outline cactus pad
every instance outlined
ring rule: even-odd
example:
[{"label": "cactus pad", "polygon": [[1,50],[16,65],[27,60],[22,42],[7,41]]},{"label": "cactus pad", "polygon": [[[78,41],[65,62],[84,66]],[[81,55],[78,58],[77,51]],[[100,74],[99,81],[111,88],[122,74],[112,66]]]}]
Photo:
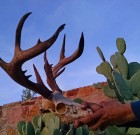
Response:
[{"label": "cactus pad", "polygon": [[125,81],[122,76],[118,73],[114,71],[112,72],[114,73],[112,73],[115,84],[115,85],[118,90],[126,100],[128,100],[132,98],[132,93],[130,89]]},{"label": "cactus pad", "polygon": [[118,65],[117,64],[115,60],[115,55],[111,55],[110,59],[111,65],[112,63],[113,68],[117,68]]},{"label": "cactus pad", "polygon": [[123,55],[126,49],[126,44],[123,38],[117,38],[116,43],[117,48],[120,54]]},{"label": "cactus pad", "polygon": [[103,53],[99,47],[96,47],[97,51],[99,55],[103,61],[104,63],[106,61],[104,56]]},{"label": "cactus pad", "polygon": [[140,64],[137,62],[132,62],[128,64],[128,79],[130,79],[136,72],[140,70]]},{"label": "cactus pad", "polygon": [[17,125],[17,129],[20,134],[21,135],[23,135],[22,128],[25,124],[26,126],[26,122],[24,121],[19,121]]},{"label": "cactus pad", "polygon": [[61,134],[59,129],[55,129],[53,132],[53,135],[60,135]]},{"label": "cactus pad", "polygon": [[115,59],[118,66],[119,70],[121,73],[123,77],[127,78],[128,72],[128,63],[125,57],[119,53],[117,51],[115,54]]},{"label": "cactus pad", "polygon": [[96,70],[98,73],[103,75],[112,82],[113,81],[112,74],[112,68],[109,62],[105,61],[106,62],[102,62],[96,69]]},{"label": "cactus pad", "polygon": [[140,89],[140,71],[137,72],[133,75],[129,81],[130,85],[130,87],[132,91],[133,94],[137,95]]},{"label": "cactus pad", "polygon": [[33,117],[32,121],[34,128],[35,129],[39,127],[38,124],[38,120],[40,116],[38,115],[37,115]]},{"label": "cactus pad", "polygon": [[103,87],[103,91],[105,95],[112,98],[116,98],[116,94],[113,88],[112,90],[109,86],[110,85],[107,85]]},{"label": "cactus pad", "polygon": [[35,131],[35,135],[41,135],[40,129],[38,127]]},{"label": "cactus pad", "polygon": [[35,135],[35,131],[33,126],[31,122],[29,121],[26,126],[26,135]]}]

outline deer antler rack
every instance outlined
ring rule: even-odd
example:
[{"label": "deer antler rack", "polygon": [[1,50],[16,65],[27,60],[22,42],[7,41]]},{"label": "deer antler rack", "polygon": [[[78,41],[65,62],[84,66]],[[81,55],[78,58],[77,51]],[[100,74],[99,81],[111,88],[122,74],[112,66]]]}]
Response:
[{"label": "deer antler rack", "polygon": [[16,30],[15,43],[14,57],[12,59],[9,63],[7,63],[3,60],[0,57],[0,67],[16,82],[21,85],[38,93],[44,97],[45,98],[49,99],[54,92],[62,92],[56,83],[55,79],[65,70],[64,66],[72,62],[81,56],[84,46],[84,39],[83,32],[80,39],[80,40],[78,49],[74,52],[74,54],[67,58],[66,59],[64,54],[65,50],[65,36],[64,36],[62,48],[60,56],[60,60],[53,68],[48,62],[46,55],[46,52],[44,55],[44,60],[45,62],[44,67],[47,77],[47,81],[52,91],[49,90],[44,84],[35,66],[33,65],[37,80],[37,83],[35,83],[28,79],[32,76],[31,75],[27,76],[25,76],[25,72],[27,71],[22,71],[21,66],[27,61],[35,57],[44,52],[51,47],[56,40],[60,32],[64,29],[65,25],[66,24],[61,25],[56,31],[49,39],[42,42],[41,42],[39,38],[38,42],[34,46],[26,50],[22,50],[21,47],[21,34],[23,26],[25,21],[31,13],[28,13],[24,15],[20,20]]}]

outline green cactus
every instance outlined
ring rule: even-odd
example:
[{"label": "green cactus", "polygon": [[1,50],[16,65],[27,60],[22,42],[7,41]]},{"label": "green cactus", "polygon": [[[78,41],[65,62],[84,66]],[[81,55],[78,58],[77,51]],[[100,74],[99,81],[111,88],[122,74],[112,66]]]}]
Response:
[{"label": "green cactus", "polygon": [[73,135],[74,133],[72,129],[71,129],[65,134],[68,135]]},{"label": "green cactus", "polygon": [[89,135],[94,135],[96,134],[92,131],[89,131]]},{"label": "green cactus", "polygon": [[122,38],[117,38],[116,43],[117,48],[120,54],[123,55],[126,49],[126,47],[125,40]]},{"label": "green cactus", "polygon": [[109,62],[105,61],[106,62],[102,62],[99,66],[97,66],[96,70],[98,73],[103,75],[112,82],[113,81],[112,74],[112,68]]},{"label": "green cactus", "polygon": [[59,129],[60,127],[60,119],[52,113],[47,113],[43,115],[42,118],[43,122],[44,122],[46,127],[53,127],[51,128]]},{"label": "green cactus", "polygon": [[99,82],[97,83],[93,83],[93,87],[99,89],[101,89],[103,87],[101,83]]},{"label": "green cactus", "polygon": [[44,125],[42,118],[42,117],[41,115],[38,119],[38,126],[40,130],[41,131],[44,126],[43,123]]},{"label": "green cactus", "polygon": [[35,135],[35,131],[32,123],[29,121],[28,123],[27,121],[26,128],[26,135]]},{"label": "green cactus", "polygon": [[70,125],[62,122],[61,122],[60,126],[61,124],[60,129],[61,135],[66,135],[66,134],[69,130],[70,129]]},{"label": "green cactus", "polygon": [[115,55],[111,55],[110,60],[111,63],[114,69],[117,68],[118,65],[117,64],[115,60]]},{"label": "green cactus", "polygon": [[132,62],[128,64],[128,68],[129,70],[128,75],[128,79],[130,79],[136,72],[140,70],[140,64],[137,62]]},{"label": "green cactus", "polygon": [[72,100],[77,103],[82,104],[83,100],[80,98],[76,98]]},{"label": "green cactus", "polygon": [[23,135],[26,135],[26,124],[22,126],[22,131]]},{"label": "green cactus", "polygon": [[[30,121],[26,123],[27,122],[21,121],[17,124],[17,126],[19,131],[21,132],[20,135],[93,135],[95,134],[93,132],[89,131],[88,126],[85,125],[78,128],[74,128],[73,124],[69,124],[69,126],[67,123],[67,128],[65,132],[61,133],[62,129],[60,127],[60,122],[59,120],[59,124],[58,126],[58,121],[59,117],[58,120],[55,115],[52,113],[45,113],[47,114],[43,114],[42,118],[41,116],[37,116],[37,117],[39,121],[38,125],[39,124],[41,125],[41,129],[39,125],[38,128],[35,126],[36,127],[35,130],[33,125]],[[36,123],[37,126],[37,123],[37,120],[33,120],[31,121]],[[36,115],[35,117],[32,119],[36,119]],[[100,134],[96,134],[94,135],[99,135]],[[42,123],[42,124],[39,123],[43,122]],[[45,121],[45,125],[44,123]],[[23,128],[24,126],[24,130]]]},{"label": "green cactus", "polygon": [[133,94],[136,95],[137,95],[140,89],[140,71],[137,72],[133,75],[129,81],[130,85],[129,85],[131,89]]},{"label": "green cactus", "polygon": [[38,128],[36,128],[35,133],[35,135],[41,135],[40,129]]},{"label": "green cactus", "polygon": [[[107,68],[109,67],[109,71],[110,69],[109,65],[108,67],[103,64],[105,62],[103,62],[96,68],[97,72],[104,75],[107,79],[108,85],[104,86],[103,89],[104,94],[110,97],[112,97],[114,98],[116,94],[116,96],[120,102],[124,103],[124,101],[127,102],[135,101],[140,99],[140,65],[138,62],[134,62],[128,63],[126,58],[123,55],[126,50],[126,46],[125,42],[123,38],[118,38],[116,41],[116,45],[118,50],[119,51],[112,55],[111,54],[110,61],[113,68],[112,71],[111,70],[113,80],[111,81],[108,76],[109,76],[111,76],[110,73],[108,74],[108,72],[106,73]],[[140,130],[139,132],[138,130],[129,128],[127,132],[126,128],[119,128],[115,126],[111,126],[105,130],[105,135],[127,135],[140,134]]]},{"label": "green cactus", "polygon": [[129,128],[126,134],[127,135],[140,135],[140,129],[138,128]]},{"label": "green cactus", "polygon": [[82,127],[80,127],[76,129],[75,135],[83,135]]},{"label": "green cactus", "polygon": [[126,134],[125,131],[126,133],[126,128],[125,127],[121,127],[119,128],[116,126],[109,126],[105,131],[105,135],[126,135]]},{"label": "green cactus", "polygon": [[60,135],[61,133],[59,129],[55,129],[53,132],[53,135]]},{"label": "green cactus", "polygon": [[87,125],[83,125],[85,126],[82,126],[82,131],[83,135],[89,135],[89,130]]},{"label": "green cactus", "polygon": [[41,135],[51,135],[53,134],[50,134],[48,128],[46,127],[45,126],[42,130]]},{"label": "green cactus", "polygon": [[103,87],[103,91],[106,96],[113,98],[117,98],[116,94],[113,88],[112,90],[109,86],[110,85],[107,85]]},{"label": "green cactus", "polygon": [[132,98],[132,93],[130,89],[125,81],[122,76],[118,73],[114,71],[113,70],[112,76],[113,74],[113,77],[116,87],[118,90],[126,100],[128,100]]},{"label": "green cactus", "polygon": [[127,78],[128,72],[128,63],[125,57],[118,52],[116,52],[115,55],[115,62],[116,62],[118,66],[117,67],[120,72],[124,78]]},{"label": "green cactus", "polygon": [[40,116],[39,115],[35,115],[32,120],[32,121],[34,128],[35,129],[39,128],[39,124],[38,123]]},{"label": "green cactus", "polygon": [[26,126],[26,122],[24,121],[19,121],[17,125],[17,129],[20,135],[24,135],[22,129],[25,124]]},{"label": "green cactus", "polygon": [[99,55],[103,61],[104,63],[106,61],[104,56],[103,53],[99,47],[96,48]]}]

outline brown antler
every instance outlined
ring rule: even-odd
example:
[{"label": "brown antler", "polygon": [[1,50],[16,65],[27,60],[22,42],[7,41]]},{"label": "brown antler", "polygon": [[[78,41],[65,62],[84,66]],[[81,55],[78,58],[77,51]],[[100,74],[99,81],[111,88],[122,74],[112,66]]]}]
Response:
[{"label": "brown antler", "polygon": [[[51,63],[50,65],[49,63],[46,56],[46,51],[44,54],[44,63],[45,61],[44,67],[46,74],[47,78],[47,82],[54,94],[55,93],[62,93],[62,92],[58,85],[57,84],[55,79],[66,69],[64,68],[63,67],[72,62],[81,56],[82,53],[84,48],[84,38],[83,33],[82,33],[79,44],[78,49],[69,57],[65,58],[65,35],[64,35],[62,47],[60,55],[60,60],[53,68]],[[36,79],[37,77],[37,82],[41,82],[42,84],[42,81],[40,75],[39,75],[37,70],[36,69],[35,67]]]},{"label": "brown antler", "polygon": [[52,46],[52,45],[56,40],[59,34],[64,28],[65,24],[61,25],[57,30],[52,37],[47,40],[43,42],[42,43],[39,39],[38,41],[36,45],[35,45],[31,48],[27,50],[22,51],[20,46],[21,34],[22,28],[24,24],[24,23],[27,18],[31,13],[28,13],[24,15],[19,22],[19,23],[16,30],[15,47],[15,48],[14,56],[10,63],[7,63],[0,58],[0,67],[2,67],[11,78],[15,81],[21,85],[34,91],[42,95],[43,97],[48,98],[53,93],[42,83],[35,83],[29,80],[30,74],[29,76],[25,76],[25,72],[27,71],[22,71],[21,66],[22,68],[23,63],[32,58],[33,58],[47,50],[48,48]]},{"label": "brown antler", "polygon": [[60,56],[60,61],[53,67],[49,64],[47,59],[46,56],[46,52],[44,55],[44,60],[45,62],[44,67],[47,77],[47,82],[52,90],[51,92],[44,84],[35,66],[33,65],[37,80],[37,83],[35,83],[29,80],[29,77],[31,77],[31,75],[25,76],[25,72],[27,71],[22,71],[21,66],[22,68],[23,63],[31,59],[44,52],[50,47],[52,46],[52,45],[56,40],[59,34],[64,28],[65,24],[61,25],[57,30],[52,37],[42,43],[39,38],[38,43],[31,48],[27,50],[22,50],[20,46],[21,36],[22,26],[23,28],[24,23],[27,18],[31,13],[27,13],[20,20],[16,30],[15,47],[14,56],[12,60],[8,63],[7,63],[0,58],[0,65],[13,80],[19,84],[40,94],[44,97],[46,98],[50,98],[52,94],[52,92],[61,92],[61,91],[57,84],[55,80],[65,69],[64,66],[70,63],[80,57],[83,51],[84,45],[84,38],[83,33],[82,33],[78,48],[74,53],[74,54],[67,58],[66,59],[64,54],[65,52],[65,34],[64,36],[63,43]]}]

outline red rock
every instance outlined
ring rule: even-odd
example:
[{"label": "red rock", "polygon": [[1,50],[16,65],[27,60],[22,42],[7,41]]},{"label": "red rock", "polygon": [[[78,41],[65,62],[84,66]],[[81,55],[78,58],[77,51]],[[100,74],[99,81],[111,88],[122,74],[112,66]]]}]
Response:
[{"label": "red rock", "polygon": [[[29,100],[22,102],[17,102],[5,105],[1,107],[0,108],[0,135],[7,135],[5,134],[11,135],[15,135],[17,134],[15,128],[16,130],[16,126],[18,122],[19,121],[23,120],[26,121],[31,121],[33,117],[39,113],[39,108],[41,101],[43,98],[44,97],[40,96],[39,97]],[[63,92],[63,95],[66,97],[74,99],[75,98],[80,98],[86,101],[91,102],[98,103],[105,100],[111,100],[111,99],[107,97],[102,93],[102,89],[97,88],[99,89],[92,87],[94,86],[87,86],[79,88],[78,88],[71,90]],[[103,86],[107,84],[106,83],[102,83]]]}]

